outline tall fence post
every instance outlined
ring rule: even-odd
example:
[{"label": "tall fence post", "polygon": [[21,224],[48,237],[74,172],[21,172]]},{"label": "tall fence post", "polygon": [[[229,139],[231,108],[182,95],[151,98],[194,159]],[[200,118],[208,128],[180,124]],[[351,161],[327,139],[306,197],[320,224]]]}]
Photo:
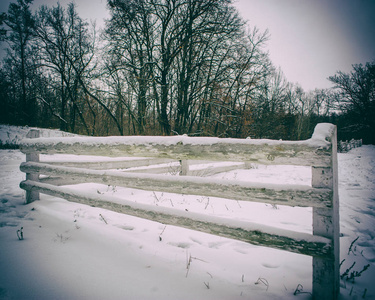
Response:
[{"label": "tall fence post", "polygon": [[[36,200],[39,200],[39,193],[40,192],[31,190],[32,191],[26,191],[26,204],[28,204]],[[39,162],[39,153],[29,153],[27,154],[26,155],[26,162]],[[40,131],[35,129],[31,129],[26,136],[28,138],[39,138],[40,135]],[[37,173],[26,173],[26,180],[39,181],[39,174]]]},{"label": "tall fence post", "polygon": [[327,167],[312,167],[312,187],[317,188],[328,188],[332,190],[332,207],[322,208],[313,208],[313,234],[329,238],[332,240],[332,251],[330,255],[326,257],[313,257],[313,299],[337,299],[339,294],[339,283],[340,278],[339,267],[340,254],[339,233],[339,210],[338,187],[337,146],[337,130],[335,125],[331,138],[331,165]]}]

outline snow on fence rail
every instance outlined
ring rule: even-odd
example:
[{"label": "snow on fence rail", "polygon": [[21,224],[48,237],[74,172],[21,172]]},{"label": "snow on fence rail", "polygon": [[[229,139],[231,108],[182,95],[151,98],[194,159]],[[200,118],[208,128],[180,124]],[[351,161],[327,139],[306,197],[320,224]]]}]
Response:
[{"label": "snow on fence rail", "polygon": [[[339,291],[339,209],[337,169],[337,143],[336,126],[327,123],[317,124],[312,138],[304,141],[289,141],[207,138],[182,136],[168,137],[133,136],[127,137],[81,137],[39,138],[36,130],[30,131],[28,137],[20,143],[20,150],[26,154],[26,162],[21,164],[20,169],[26,173],[26,180],[20,183],[20,187],[26,191],[27,204],[39,198],[39,192],[73,201],[91,205],[167,224],[174,225],[247,242],[254,244],[313,256],[313,297],[317,299],[337,299]],[[93,194],[76,191],[63,185],[84,182],[101,183],[145,190],[221,197],[229,199],[295,206],[313,207],[313,234],[301,233],[248,222],[231,220],[176,209],[137,203],[125,200],[119,202],[106,195]],[[288,186],[273,184],[260,184],[195,177],[190,164],[203,160],[232,162],[228,165],[209,169],[211,173],[220,172],[230,169],[246,168],[249,163],[312,166],[312,186]],[[54,162],[39,162],[39,154],[69,154],[114,157],[106,161]],[[165,167],[147,168],[142,173],[113,171],[108,169],[148,166],[172,161],[179,162],[178,171],[181,176],[170,176],[159,174],[166,171]],[[134,159],[141,156],[147,159]],[[50,177],[43,178],[39,175],[46,175]]]}]

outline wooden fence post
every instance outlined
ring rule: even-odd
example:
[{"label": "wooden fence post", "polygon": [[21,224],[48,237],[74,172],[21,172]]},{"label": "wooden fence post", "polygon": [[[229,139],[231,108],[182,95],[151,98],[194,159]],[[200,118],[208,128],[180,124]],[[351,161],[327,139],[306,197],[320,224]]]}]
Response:
[{"label": "wooden fence post", "polygon": [[184,176],[188,175],[189,169],[189,164],[188,160],[184,159],[186,160],[180,160],[181,169],[180,174],[180,175]]},{"label": "wooden fence post", "polygon": [[338,189],[337,146],[337,130],[335,126],[331,138],[331,165],[327,167],[312,167],[312,187],[317,188],[328,188],[332,190],[332,207],[324,208],[313,208],[313,234],[329,238],[332,240],[332,254],[326,257],[313,257],[313,299],[337,299],[339,294],[340,273],[339,272],[340,249],[339,232],[339,208]]},{"label": "wooden fence post", "polygon": [[[26,191],[26,204],[28,204],[36,200],[39,200],[39,193],[38,191],[34,191],[30,190],[32,191]],[[28,153],[30,154],[26,154],[26,162],[39,162],[39,153]],[[39,138],[40,135],[40,131],[35,129],[31,129],[26,136],[28,138]],[[26,173],[26,180],[39,181],[39,174],[37,173]]]}]

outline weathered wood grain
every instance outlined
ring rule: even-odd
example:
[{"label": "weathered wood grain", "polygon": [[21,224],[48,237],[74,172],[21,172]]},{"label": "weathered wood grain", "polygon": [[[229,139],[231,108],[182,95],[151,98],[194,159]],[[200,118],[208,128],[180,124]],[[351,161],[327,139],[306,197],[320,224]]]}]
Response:
[{"label": "weathered wood grain", "polygon": [[[251,162],[265,164],[276,164],[318,166],[325,166],[331,162],[330,149],[330,145],[315,147],[306,142],[297,142],[264,140],[256,143],[252,140],[230,139],[206,138],[200,143],[189,137],[178,139],[171,137],[153,137],[137,139],[139,137],[93,137],[89,140],[86,138],[79,138],[64,137],[57,140],[59,141],[44,138],[25,140],[20,143],[20,150],[24,153],[59,154],[57,153],[84,155],[93,155],[115,157],[119,156],[140,157],[154,157],[178,160],[202,160],[246,162]],[[207,143],[202,142],[207,140]]]},{"label": "weathered wood grain", "polygon": [[[179,226],[185,228],[234,239],[257,245],[265,246],[297,253],[320,257],[328,257],[332,255],[331,240],[309,234],[299,233],[287,230],[283,230],[284,235],[280,235],[267,232],[261,229],[255,230],[250,230],[246,228],[248,224],[245,222],[236,222],[236,226],[232,226],[219,217],[213,218],[203,214],[191,213],[174,209],[168,209],[150,205],[141,205],[128,201],[124,204],[108,201],[103,195],[90,195],[90,193],[70,190],[45,184],[26,181],[20,183],[21,188],[30,191],[36,191],[56,197],[60,197],[67,200],[110,210],[117,212],[158,222],[169,225]],[[298,235],[298,240],[294,237]]]},{"label": "weathered wood grain", "polygon": [[216,197],[238,200],[284,205],[306,207],[331,207],[331,196],[332,192],[328,189],[314,188],[307,186],[292,186],[288,189],[285,185],[269,184],[265,186],[262,184],[254,184],[247,182],[212,179],[208,178],[198,178],[191,176],[172,176],[149,174],[136,174],[124,172],[94,170],[56,166],[40,163],[27,162],[29,163],[22,163],[20,167],[21,171],[28,173],[40,173],[46,175],[65,177],[75,181],[76,183],[91,182],[121,186],[132,188],[154,191],[161,191],[173,193],[188,194]]}]

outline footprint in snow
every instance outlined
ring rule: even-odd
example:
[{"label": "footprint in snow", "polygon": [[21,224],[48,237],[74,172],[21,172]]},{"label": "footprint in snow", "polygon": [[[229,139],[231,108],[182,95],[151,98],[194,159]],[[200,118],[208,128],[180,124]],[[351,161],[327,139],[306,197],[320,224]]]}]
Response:
[{"label": "footprint in snow", "polygon": [[273,269],[275,268],[279,268],[280,266],[279,264],[273,263],[262,263],[262,266],[266,268],[273,268]]},{"label": "footprint in snow", "polygon": [[133,226],[121,225],[116,225],[118,228],[131,231],[132,230],[134,230],[134,227]]},{"label": "footprint in snow", "polygon": [[185,242],[184,242],[181,242],[177,243],[167,243],[173,246],[174,246],[185,249],[191,248],[189,247],[193,244]]}]

